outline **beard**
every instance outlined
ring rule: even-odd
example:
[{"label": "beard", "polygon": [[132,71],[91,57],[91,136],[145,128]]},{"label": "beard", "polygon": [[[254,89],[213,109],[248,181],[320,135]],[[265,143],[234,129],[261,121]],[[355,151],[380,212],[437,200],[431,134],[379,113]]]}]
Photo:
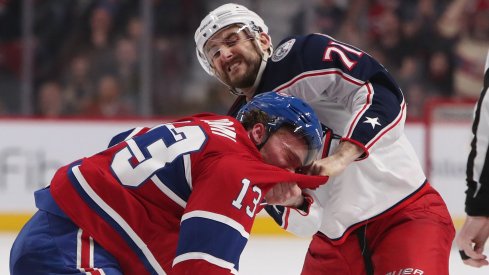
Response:
[{"label": "beard", "polygon": [[224,72],[222,80],[230,86],[236,88],[242,89],[252,87],[257,77],[261,62],[261,57],[255,53],[254,55],[247,59],[242,59],[240,66],[245,66],[245,72],[229,77],[231,76]]}]

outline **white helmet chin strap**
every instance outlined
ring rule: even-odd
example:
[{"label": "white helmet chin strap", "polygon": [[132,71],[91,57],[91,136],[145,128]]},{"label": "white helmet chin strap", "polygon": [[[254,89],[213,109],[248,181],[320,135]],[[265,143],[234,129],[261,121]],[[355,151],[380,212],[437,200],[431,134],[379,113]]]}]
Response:
[{"label": "white helmet chin strap", "polygon": [[[261,80],[263,72],[266,67],[267,61],[269,57],[268,53],[265,53],[261,60],[260,66],[256,76],[253,84],[250,88],[250,91],[255,92],[257,87]],[[230,87],[230,92],[235,95],[245,95],[242,91],[242,89]]]},{"label": "white helmet chin strap", "polygon": [[[250,91],[255,92],[257,87],[261,80],[263,73],[263,72],[266,67],[267,62],[269,58],[272,54],[273,52],[273,48],[271,43],[270,41],[270,45],[269,50],[263,50],[260,45],[258,39],[258,35],[256,35],[255,42],[255,46],[261,53],[261,57],[262,55],[260,66],[256,76],[255,75],[255,80],[253,84],[250,88]],[[242,91],[242,89],[236,88],[229,85],[225,83],[216,75],[220,82],[224,83],[225,85],[229,87],[229,89],[230,93],[237,96],[244,95],[245,95]]]}]

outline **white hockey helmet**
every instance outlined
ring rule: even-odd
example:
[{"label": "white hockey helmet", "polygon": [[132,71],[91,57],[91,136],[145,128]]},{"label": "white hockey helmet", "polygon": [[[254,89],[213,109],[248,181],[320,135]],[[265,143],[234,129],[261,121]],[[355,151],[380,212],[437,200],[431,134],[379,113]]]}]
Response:
[{"label": "white hockey helmet", "polygon": [[196,45],[196,51],[197,57],[201,65],[208,74],[214,75],[213,70],[203,50],[204,46],[209,39],[209,38],[222,29],[233,24],[240,24],[245,26],[258,37],[260,32],[264,32],[268,34],[268,27],[260,16],[254,12],[241,5],[232,3],[228,4],[225,4],[210,12],[201,22],[200,27],[196,30],[194,38]]}]

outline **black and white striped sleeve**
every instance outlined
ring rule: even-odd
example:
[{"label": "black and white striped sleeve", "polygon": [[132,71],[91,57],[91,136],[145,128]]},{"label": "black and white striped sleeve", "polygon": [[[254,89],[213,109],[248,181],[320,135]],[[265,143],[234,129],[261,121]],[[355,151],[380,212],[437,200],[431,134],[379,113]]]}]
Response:
[{"label": "black and white striped sleeve", "polygon": [[485,216],[489,217],[489,134],[489,96],[488,92],[489,86],[489,52],[488,54],[485,69],[483,88],[479,99],[476,106],[474,119],[472,128],[473,136],[471,144],[471,150],[468,158],[466,174],[467,174],[467,185],[465,209],[468,216]]}]

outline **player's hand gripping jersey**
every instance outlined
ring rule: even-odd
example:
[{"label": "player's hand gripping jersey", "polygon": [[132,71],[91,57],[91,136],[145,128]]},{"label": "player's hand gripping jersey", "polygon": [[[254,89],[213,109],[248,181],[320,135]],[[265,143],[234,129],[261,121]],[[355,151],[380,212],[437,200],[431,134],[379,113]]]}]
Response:
[{"label": "player's hand gripping jersey", "polygon": [[263,208],[260,204],[267,191],[277,182],[297,182],[303,187],[314,188],[326,181],[326,177],[313,177],[297,174],[263,163],[259,152],[240,123],[230,117],[202,115],[151,128],[135,129],[117,136],[109,149],[93,156],[85,158],[59,170],[51,183],[51,194],[63,212],[99,244],[117,259],[125,274],[228,274],[237,272],[239,257],[247,241],[255,215]]},{"label": "player's hand gripping jersey", "polygon": [[[342,240],[349,232],[363,223],[386,213],[391,213],[422,193],[426,178],[413,149],[403,133],[406,114],[406,103],[400,89],[384,67],[367,54],[356,48],[322,34],[312,34],[304,36],[297,36],[286,39],[277,47],[268,61],[255,94],[273,90],[298,97],[310,104],[323,124],[330,128],[335,135],[329,134],[325,142],[324,157],[333,152],[340,140],[329,137],[339,136],[362,147],[365,153],[360,160],[352,164],[339,176],[331,178],[326,185],[311,193],[311,197],[314,201],[308,215],[291,209],[276,208],[273,215],[281,226],[299,235],[311,235],[319,230],[332,240]],[[245,102],[245,96],[240,96],[231,109],[229,114],[234,114]]]}]

